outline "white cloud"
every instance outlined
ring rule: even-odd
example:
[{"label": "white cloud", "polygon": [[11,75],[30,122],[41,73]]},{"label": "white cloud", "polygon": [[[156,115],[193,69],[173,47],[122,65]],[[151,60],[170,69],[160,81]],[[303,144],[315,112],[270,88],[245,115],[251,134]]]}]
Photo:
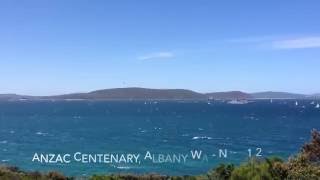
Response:
[{"label": "white cloud", "polygon": [[320,37],[315,36],[313,37],[304,37],[300,38],[290,39],[283,40],[273,41],[272,46],[273,44],[273,48],[278,49],[290,49],[307,48],[320,48]]},{"label": "white cloud", "polygon": [[262,36],[258,37],[252,37],[238,38],[228,39],[227,42],[232,43],[237,43],[251,45],[255,47],[259,47],[275,49],[281,50],[282,49],[297,49],[316,48],[320,48],[320,36],[302,36],[298,37],[290,36]]},{"label": "white cloud", "polygon": [[175,55],[171,52],[156,52],[158,53],[153,53],[138,57],[139,60],[146,60],[161,59],[167,59],[175,57],[173,56]]},{"label": "white cloud", "polygon": [[275,38],[274,36],[262,36],[258,37],[246,37],[236,38],[226,39],[226,42],[235,43],[257,43],[269,41]]}]

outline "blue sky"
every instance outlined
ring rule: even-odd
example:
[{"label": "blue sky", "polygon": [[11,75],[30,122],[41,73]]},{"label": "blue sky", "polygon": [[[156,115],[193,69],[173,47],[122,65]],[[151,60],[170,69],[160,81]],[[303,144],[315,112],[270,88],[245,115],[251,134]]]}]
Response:
[{"label": "blue sky", "polygon": [[188,1],[178,0],[160,0],[156,1],[144,0],[135,1],[129,0],[27,0],[23,1],[3,0],[0,3],[0,93],[14,93],[36,95],[47,95],[74,92],[84,92],[98,89],[118,87],[183,88],[203,92],[237,90],[252,92],[268,90],[277,91],[287,91],[301,93],[313,93],[320,92],[319,76],[320,68],[320,0],[304,0],[232,1],[192,0]]}]

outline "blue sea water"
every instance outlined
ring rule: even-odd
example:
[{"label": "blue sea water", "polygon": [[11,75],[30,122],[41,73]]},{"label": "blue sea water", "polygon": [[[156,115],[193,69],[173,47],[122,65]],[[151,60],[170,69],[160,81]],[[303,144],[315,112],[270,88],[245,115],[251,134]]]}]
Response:
[{"label": "blue sea water", "polygon": [[[219,163],[226,162],[238,164],[248,159],[248,149],[262,148],[262,157],[277,156],[285,158],[297,152],[304,143],[309,140],[310,132],[313,128],[320,129],[320,109],[315,108],[314,104],[307,100],[300,100],[297,107],[294,100],[274,100],[273,103],[264,99],[247,104],[238,105],[215,101],[209,103],[202,101],[79,101],[32,101],[0,102],[0,164],[5,164],[17,166],[25,170],[35,170],[42,171],[57,170],[69,175],[75,176],[124,172],[143,173],[154,172],[164,174],[198,174],[206,172]],[[85,163],[73,162],[69,164],[46,164],[32,161],[34,153],[49,153],[62,154],[78,152],[95,154],[96,153],[139,153],[143,156],[148,151],[155,153],[167,154],[189,153],[192,150],[200,150],[209,155],[209,161],[189,161],[185,163],[153,163],[147,162],[139,164],[123,164]],[[228,158],[210,156],[218,153],[220,149],[228,149]]]}]

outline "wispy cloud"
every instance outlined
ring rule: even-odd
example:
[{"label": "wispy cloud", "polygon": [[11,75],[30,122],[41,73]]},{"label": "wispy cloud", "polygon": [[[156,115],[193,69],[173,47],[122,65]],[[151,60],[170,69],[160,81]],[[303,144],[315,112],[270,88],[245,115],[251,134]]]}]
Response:
[{"label": "wispy cloud", "polygon": [[147,60],[166,59],[173,58],[174,56],[175,55],[171,52],[155,52],[157,53],[152,53],[148,54],[138,57],[139,60]]},{"label": "wispy cloud", "polygon": [[259,37],[251,37],[237,38],[229,39],[225,42],[250,45],[254,47],[261,47],[271,49],[281,50],[282,49],[299,49],[316,48],[320,48],[320,36],[295,36],[297,37],[291,36],[263,36]]},{"label": "wispy cloud", "polygon": [[312,37],[306,37],[290,39],[282,40],[276,40],[272,42],[272,47],[276,49],[293,49],[310,48],[320,48],[320,37],[316,36]]},{"label": "wispy cloud", "polygon": [[270,41],[271,40],[276,38],[273,36],[260,36],[258,37],[245,37],[235,38],[227,39],[224,41],[231,43],[258,43]]}]

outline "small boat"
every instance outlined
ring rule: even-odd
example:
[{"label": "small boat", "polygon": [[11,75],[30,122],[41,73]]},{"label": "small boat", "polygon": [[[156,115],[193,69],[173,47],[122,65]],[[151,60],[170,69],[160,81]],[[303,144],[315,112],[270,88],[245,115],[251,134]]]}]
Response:
[{"label": "small boat", "polygon": [[296,100],[295,105],[298,106],[298,102]]},{"label": "small boat", "polygon": [[270,103],[273,103],[273,99],[270,99]]},{"label": "small boat", "polygon": [[309,104],[314,105],[316,103],[313,101]]},{"label": "small boat", "polygon": [[318,108],[316,109],[320,108],[320,104],[318,103],[315,108]]},{"label": "small boat", "polygon": [[247,104],[250,102],[246,100],[232,100],[227,102],[229,104]]}]

